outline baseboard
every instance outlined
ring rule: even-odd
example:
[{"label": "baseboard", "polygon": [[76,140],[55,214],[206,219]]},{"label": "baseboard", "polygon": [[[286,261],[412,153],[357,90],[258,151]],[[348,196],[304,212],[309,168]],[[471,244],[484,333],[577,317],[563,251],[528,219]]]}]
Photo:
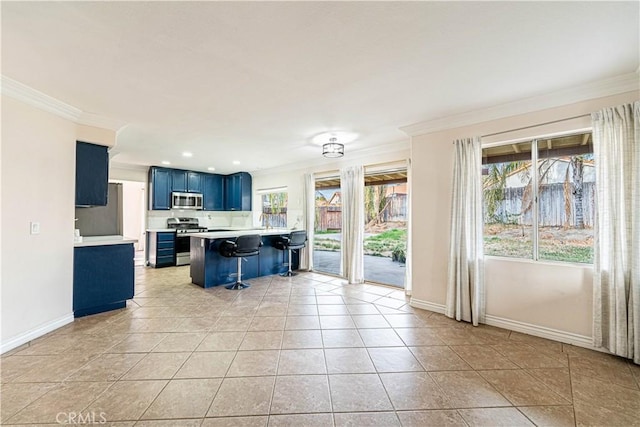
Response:
[{"label": "baseboard", "polygon": [[0,348],[0,354],[4,353],[31,341],[74,321],[74,317],[73,313],[71,313],[62,317],[37,327],[1,343]]},{"label": "baseboard", "polygon": [[[591,337],[555,329],[532,324],[504,318],[487,314],[483,323],[488,325],[543,338],[590,349],[598,351],[603,351],[603,349],[598,349],[593,347]],[[411,298],[410,305],[413,307],[427,310],[442,314],[445,314],[445,305],[434,303],[427,301]]]}]

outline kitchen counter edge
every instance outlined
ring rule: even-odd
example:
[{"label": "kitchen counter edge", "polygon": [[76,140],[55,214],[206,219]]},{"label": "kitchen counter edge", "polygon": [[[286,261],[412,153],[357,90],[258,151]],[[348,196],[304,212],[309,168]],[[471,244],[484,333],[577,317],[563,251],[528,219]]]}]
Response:
[{"label": "kitchen counter edge", "polygon": [[136,243],[139,241],[136,239],[129,238],[122,236],[83,236],[83,242],[74,242],[74,247],[106,246],[110,245],[131,244]]}]

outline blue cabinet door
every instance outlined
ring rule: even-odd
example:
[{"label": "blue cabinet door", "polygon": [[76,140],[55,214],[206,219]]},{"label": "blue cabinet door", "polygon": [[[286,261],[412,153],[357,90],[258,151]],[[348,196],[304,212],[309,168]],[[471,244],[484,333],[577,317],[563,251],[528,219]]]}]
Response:
[{"label": "blue cabinet door", "polygon": [[167,210],[171,208],[170,198],[171,196],[171,186],[172,178],[170,169],[153,167],[150,169],[149,178],[150,190],[149,194],[150,200],[150,208],[153,210]]},{"label": "blue cabinet door", "polygon": [[78,141],[76,144],[76,173],[75,206],[106,206],[108,193],[108,170],[109,160],[107,147]]},{"label": "blue cabinet door", "polygon": [[171,172],[172,178],[171,191],[176,192],[187,192],[188,186],[188,172],[183,170],[178,170],[172,169]]},{"label": "blue cabinet door", "polygon": [[234,211],[251,211],[252,191],[252,180],[251,175],[245,172],[241,172],[235,174],[229,175],[225,177],[225,210]]},{"label": "blue cabinet door", "polygon": [[201,173],[189,171],[187,174],[187,191],[195,193],[203,193],[202,186],[202,175]]},{"label": "blue cabinet door", "polygon": [[215,174],[203,174],[203,184],[202,188],[203,198],[203,206],[204,210],[213,211],[221,211],[225,210],[224,189],[224,182],[225,184],[224,176]]}]

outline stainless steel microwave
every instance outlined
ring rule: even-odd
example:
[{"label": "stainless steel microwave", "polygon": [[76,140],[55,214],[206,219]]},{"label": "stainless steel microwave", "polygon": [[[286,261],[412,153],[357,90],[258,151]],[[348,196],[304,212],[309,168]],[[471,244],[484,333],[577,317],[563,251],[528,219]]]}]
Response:
[{"label": "stainless steel microwave", "polygon": [[172,209],[182,209],[203,210],[203,198],[202,194],[198,193],[191,193],[171,192],[171,205]]}]

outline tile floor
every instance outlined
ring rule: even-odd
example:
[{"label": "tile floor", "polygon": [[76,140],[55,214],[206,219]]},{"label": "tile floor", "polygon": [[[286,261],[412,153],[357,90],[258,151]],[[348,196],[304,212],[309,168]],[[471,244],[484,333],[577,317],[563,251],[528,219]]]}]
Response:
[{"label": "tile floor", "polygon": [[275,276],[252,280],[252,288],[234,292],[220,287],[205,290],[189,283],[189,267],[158,269],[136,268],[136,298],[123,310],[83,318],[1,357],[1,423],[5,425],[94,422],[122,426],[457,426],[582,425],[623,426],[640,425],[640,367],[619,358],[547,340],[486,326],[474,328],[434,313],[410,308],[402,291],[374,285],[345,285],[341,279],[310,273],[288,279]]}]

